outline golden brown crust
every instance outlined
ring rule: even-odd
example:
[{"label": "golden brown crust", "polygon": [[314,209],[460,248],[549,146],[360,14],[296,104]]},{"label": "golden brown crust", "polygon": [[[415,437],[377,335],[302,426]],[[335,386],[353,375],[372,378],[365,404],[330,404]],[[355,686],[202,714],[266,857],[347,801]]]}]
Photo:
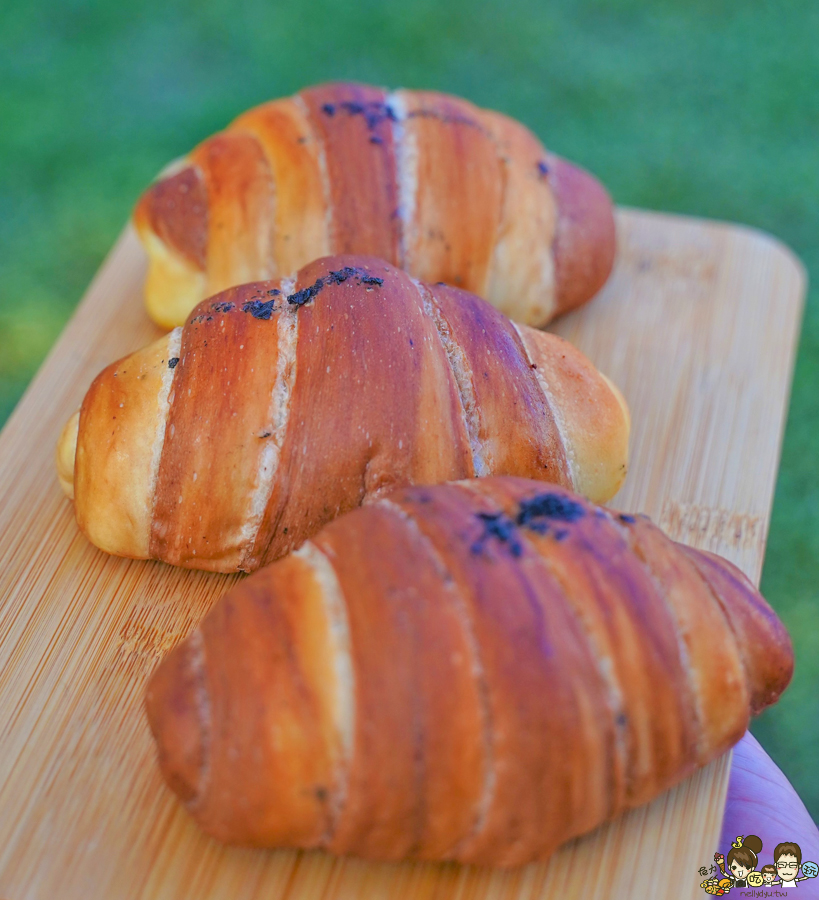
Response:
[{"label": "golden brown crust", "polygon": [[688,556],[700,572],[721,605],[735,637],[742,659],[751,694],[751,713],[756,716],[767,706],[775,702],[782,689],[791,679],[793,672],[793,649],[790,637],[780,620],[743,573],[728,561],[704,551],[697,551],[681,546],[683,553]]},{"label": "golden brown crust", "polygon": [[[714,602],[713,593],[695,565],[653,525],[645,519],[638,518],[625,529],[632,549],[659,586],[662,600],[672,613],[677,639],[697,717],[704,723],[700,728],[701,737],[697,749],[698,759],[711,759],[719,749],[734,744],[748,728],[750,696],[738,646],[720,605]],[[719,652],[715,654],[714,637],[720,633]]]},{"label": "golden brown crust", "polygon": [[400,261],[401,223],[397,210],[398,205],[392,123],[384,91],[363,85],[347,83],[334,83],[303,90],[300,95],[307,109],[316,135],[323,148],[330,190],[329,205],[331,212],[331,252],[337,254],[352,253],[377,256],[393,264]]},{"label": "golden brown crust", "polygon": [[202,657],[202,634],[196,633],[166,658],[165,664],[157,670],[146,693],[146,707],[152,733],[163,736],[158,761],[164,777],[183,803],[195,800],[207,788],[204,776],[209,754],[213,749],[206,708],[209,703],[209,689],[205,682],[205,663]]},{"label": "golden brown crust", "polygon": [[204,272],[207,264],[208,228],[208,194],[201,171],[193,165],[188,165],[179,172],[159,179],[143,194],[134,211],[135,224],[140,231],[152,230],[167,246]]},{"label": "golden brown crust", "polygon": [[[598,677],[576,621],[557,600],[557,586],[530,565],[535,561],[524,551],[516,557],[484,540],[486,525],[478,516],[497,514],[496,505],[458,485],[445,485],[422,492],[400,493],[392,501],[412,517],[436,549],[465,604],[485,674],[491,733],[492,772],[485,788],[488,800],[482,822],[456,846],[455,855],[460,861],[478,863],[491,858],[500,864],[514,865],[548,854],[565,835],[566,821],[587,814],[593,823],[606,813],[606,801],[595,776],[601,774],[601,755],[605,754],[605,719],[602,723]],[[561,671],[573,672],[572,680],[558,677]],[[540,799],[546,793],[551,798],[548,808]]]},{"label": "golden brown crust", "polygon": [[239,117],[231,126],[231,131],[248,132],[256,137],[267,157],[275,190],[275,219],[273,230],[272,267],[270,277],[291,275],[308,261],[332,253],[328,225],[328,204],[322,172],[323,146],[314,131],[307,113],[301,104],[291,98],[262,104]]},{"label": "golden brown crust", "polygon": [[[270,844],[282,841],[285,835],[297,834],[299,842],[316,843],[324,833],[329,823],[328,795],[333,791],[342,756],[332,710],[330,637],[324,615],[321,588],[309,566],[300,557],[291,557],[244,590],[241,614],[230,601],[219,606],[202,626],[198,668],[188,680],[195,690],[197,677],[205,691],[185,705],[197,704],[201,741],[207,747],[198,778],[203,787],[187,804],[211,834],[225,841],[233,834],[243,843]],[[162,727],[161,704],[148,700],[149,719],[154,729]],[[273,791],[279,799],[274,807],[265,801]],[[223,645],[242,649],[225,656]]]},{"label": "golden brown crust", "polygon": [[499,159],[502,166],[503,204],[484,296],[513,320],[536,326],[545,325],[556,313],[554,252],[558,213],[555,193],[551,184],[544,148],[535,136],[520,123],[500,113],[481,110],[481,119],[496,139]]},{"label": "golden brown crust", "polygon": [[204,303],[199,314],[192,316],[183,330],[157,480],[151,530],[150,556],[173,564],[226,572],[241,569],[248,540],[245,527],[252,516],[252,504],[266,443],[271,440],[270,407],[277,380],[278,349],[275,325],[242,311],[244,303],[269,302],[273,281],[226,290],[218,297],[221,313]]},{"label": "golden brown crust", "polygon": [[464,352],[469,361],[471,392],[476,412],[476,437],[485,468],[477,474],[517,475],[543,478],[554,483],[571,486],[572,480],[564,445],[551,408],[528,358],[518,332],[509,320],[492,307],[471,294],[443,285],[434,285],[428,290],[451,338]]},{"label": "golden brown crust", "polygon": [[[556,520],[553,529],[546,518],[544,535],[527,528],[526,539],[535,547],[551,577],[556,580],[585,633],[598,669],[605,681],[605,694],[610,707],[607,713],[615,736],[610,748],[609,808],[615,810],[645,802],[676,780],[695,750],[693,709],[671,617],[651,577],[629,551],[623,536],[608,516],[595,514],[594,509],[573,497],[574,521]],[[523,502],[533,497],[532,484],[510,479],[491,479],[475,489],[490,496],[513,521]]]},{"label": "golden brown crust", "polygon": [[[303,550],[234,587],[189,640],[170,653],[150,682],[147,704],[165,776],[203,826],[224,840],[332,850],[380,859],[433,858],[509,866],[545,857],[561,844],[637,804],[645,803],[730,747],[747,724],[749,712],[775,701],[788,682],[792,659],[783,629],[756,592],[726,561],[676,544],[642,518],[602,510],[559,487],[515,478],[486,478],[447,486],[404,488],[329,525]],[[305,660],[333,654],[326,640],[314,640],[309,654],[303,648],[307,634],[327,635],[316,593],[339,603],[349,627],[350,710],[330,728],[326,711],[339,680],[316,669],[305,679]],[[334,574],[328,579],[307,578],[308,590],[288,573],[318,555]],[[353,736],[346,755],[335,751],[339,720],[350,724]],[[189,721],[202,684],[207,687],[199,729]],[[309,816],[299,819],[296,796],[308,797]],[[317,771],[326,789],[314,803]],[[294,697],[304,683],[306,699],[296,710]],[[298,728],[285,727],[297,714]],[[189,773],[211,771],[207,779]]]},{"label": "golden brown crust", "polygon": [[267,159],[258,140],[253,135],[237,130],[218,134],[198,146],[191,154],[191,160],[202,173],[208,200],[208,217],[207,294],[214,294],[232,286],[271,277],[273,254],[275,187]]},{"label": "golden brown crust", "polygon": [[[375,258],[340,256],[321,259],[303,269],[296,280],[260,282],[231,289],[198,306],[185,328],[174,333],[175,351],[165,350],[152,379],[117,383],[109,374],[95,381],[80,422],[79,445],[83,473],[77,482],[77,514],[93,541],[114,553],[157,558],[178,565],[220,571],[252,570],[294,549],[331,519],[392,488],[408,484],[432,484],[476,475],[513,474],[570,486],[584,483],[586,463],[603,471],[587,478],[597,496],[608,499],[619,485],[627,450],[627,416],[610,386],[592,366],[572,356],[573,380],[595,400],[587,417],[568,411],[569,429],[561,420],[561,405],[570,394],[555,376],[553,386],[541,382],[518,331],[486,302],[453,288],[421,286],[405,273]],[[128,542],[126,529],[113,542],[97,531],[118,529],[117,492],[132,504],[122,511],[140,524]],[[569,464],[565,446],[580,421],[587,455]],[[557,339],[532,332],[530,341],[551,349]],[[553,353],[549,365],[558,372],[564,364]]]},{"label": "golden brown crust", "polygon": [[[330,558],[342,588],[348,612],[352,661],[356,677],[356,729],[344,805],[325,846],[335,852],[355,852],[377,859],[398,859],[410,855],[437,858],[451,850],[459,835],[475,821],[484,782],[484,746],[472,740],[481,727],[481,699],[474,678],[473,648],[463,631],[456,598],[444,582],[420,535],[415,534],[401,516],[376,504],[350,529],[326,529],[316,544]],[[397,544],[406,550],[400,555],[391,551]],[[426,742],[429,733],[438,736],[435,742]]]},{"label": "golden brown crust", "polygon": [[195,166],[183,164],[183,170],[160,179],[146,191],[138,203],[133,216],[134,227],[147,252],[148,268],[145,285],[145,296],[148,313],[157,324],[169,329],[182,324],[190,311],[207,293],[208,199],[202,174]]},{"label": "golden brown crust", "polygon": [[[320,297],[298,309],[298,340],[290,422],[282,448],[281,477],[277,479],[247,566],[249,570],[279,557],[301,543],[332,518],[361,504],[365,499],[400,484],[433,483],[471,475],[471,461],[454,382],[432,321],[426,316],[414,285],[405,274],[376,259],[340,256],[317,261],[302,270],[293,288],[298,292],[322,282]],[[327,275],[347,267],[384,284],[360,282],[360,274],[335,285]]]},{"label": "golden brown crust", "polygon": [[563,440],[574,490],[595,502],[605,502],[617,492],[626,478],[630,424],[628,407],[616,386],[603,376],[579,350],[559,336],[518,325],[518,330],[531,364],[548,397],[553,398],[552,411],[557,420]]},{"label": "golden brown crust", "polygon": [[604,189],[588,174],[546,153],[539,141],[519,123],[442,93],[400,90],[392,94],[363,84],[335,83],[306,89],[291,99],[269,102],[242,115],[225,130],[200,144],[189,157],[190,166],[154,184],[137,205],[134,222],[152,261],[145,293],[150,314],[163,324],[182,324],[186,313],[205,296],[230,285],[286,275],[328,252],[374,254],[429,282],[443,281],[483,295],[513,319],[537,325],[591,297],[610,273],[614,249],[614,225],[610,200]]},{"label": "golden brown crust", "polygon": [[149,540],[158,456],[165,424],[169,362],[178,338],[178,330],[103,370],[93,382],[83,401],[80,413],[73,477],[75,512],[78,524],[92,543],[109,553],[145,559],[150,555]]},{"label": "golden brown crust", "polygon": [[479,110],[467,101],[434,92],[403,91],[399,93],[403,106],[403,139],[411,150],[413,172],[408,174],[415,188],[412,219],[407,226],[404,265],[412,274],[425,281],[442,281],[485,296],[487,277],[500,223],[503,186],[501,165],[494,136],[482,123]]}]

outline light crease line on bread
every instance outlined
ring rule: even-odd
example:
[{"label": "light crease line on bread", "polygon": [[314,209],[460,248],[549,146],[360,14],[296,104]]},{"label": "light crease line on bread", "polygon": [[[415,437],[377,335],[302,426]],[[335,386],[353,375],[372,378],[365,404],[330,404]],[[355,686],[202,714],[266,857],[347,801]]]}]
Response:
[{"label": "light crease line on bread", "polygon": [[346,600],[335,569],[329,556],[312,542],[307,540],[294,554],[310,568],[320,588],[329,627],[328,631],[332,642],[331,650],[335,677],[333,705],[334,723],[341,750],[341,762],[336,789],[331,800],[331,813],[328,828],[318,845],[325,846],[331,841],[337,824],[345,806],[348,788],[349,767],[353,751],[356,722],[355,673],[352,658],[351,640]]},{"label": "light crease line on bread", "polygon": [[178,365],[171,367],[169,364],[171,359],[178,359],[180,355],[183,327],[176,327],[167,336],[168,343],[166,364],[162,373],[161,384],[157,400],[158,411],[157,420],[157,427],[152,448],[150,466],[148,499],[151,507],[151,514],[148,523],[150,541],[150,531],[156,500],[156,490],[162,453],[164,446],[167,424],[173,399],[171,392]]},{"label": "light crease line on bread", "polygon": [[418,148],[416,135],[406,128],[407,110],[402,91],[397,91],[387,95],[386,104],[395,114],[395,118],[392,122],[395,174],[398,196],[397,213],[400,224],[399,267],[406,269],[414,235],[411,232],[415,223],[418,183]]},{"label": "light crease line on bread", "polygon": [[[582,610],[573,600],[571,588],[556,570],[547,556],[539,552],[533,539],[521,529],[520,536],[533,555],[552,577],[562,594],[567,607],[571,611],[587,642],[597,670],[605,686],[607,703],[612,712],[612,720],[614,724],[614,745],[617,762],[617,770],[611,773],[614,778],[619,770],[625,782],[626,790],[621,791],[623,798],[627,797],[629,784],[629,756],[625,728],[627,717],[624,692],[618,678],[614,658],[605,651],[596,638],[590,625]],[[609,815],[615,813],[616,794],[614,782],[609,800]]]},{"label": "light crease line on bread", "polygon": [[607,519],[623,537],[626,543],[654,585],[672,621],[675,640],[680,655],[681,667],[685,674],[693,711],[696,720],[695,729],[695,757],[698,761],[705,759],[703,748],[705,728],[701,699],[696,679],[675,605],[669,598],[667,590],[638,542],[633,539],[632,533],[618,522],[608,511],[604,510]]},{"label": "light crease line on bread", "polygon": [[[505,153],[500,139],[494,128],[482,113],[481,109],[475,108],[478,123],[493,147],[501,186],[501,192],[498,215],[494,228],[494,235],[482,285],[473,292],[489,300],[488,292],[493,280],[493,271],[498,257],[499,249],[503,249],[503,229],[507,216],[507,205],[509,193],[509,175],[508,170],[511,160]],[[503,297],[493,298],[491,302],[503,311],[507,307],[508,299]]]},{"label": "light crease line on bread", "polygon": [[[538,298],[537,307],[541,309],[541,314],[536,318],[531,314],[534,308],[530,307],[530,317],[526,319],[533,326],[542,326],[549,322],[557,313],[556,249],[557,231],[559,212],[557,198],[551,177],[547,176],[546,183],[554,205],[555,213],[551,237],[545,245],[544,251],[540,256],[538,270],[541,276],[541,288],[534,294]],[[540,298],[544,295],[548,300],[548,305],[543,305]],[[541,148],[545,159],[549,155],[545,148]],[[553,160],[549,165],[554,165]]]},{"label": "light crease line on bread", "polygon": [[[750,686],[752,674],[749,668],[745,648],[736,630],[722,598],[700,567],[695,558],[685,554],[687,560],[714,601],[728,632],[734,641],[736,652],[745,681],[748,698],[748,707],[752,702]],[[686,551],[694,548],[685,547]]]},{"label": "light crease line on bread", "polygon": [[[502,187],[500,211],[495,230],[495,239],[487,268],[483,290],[475,291],[511,318],[529,322],[536,326],[548,322],[554,315],[556,307],[554,243],[554,234],[544,245],[544,253],[540,254],[538,269],[540,277],[535,285],[528,282],[524,298],[526,305],[522,310],[519,306],[520,296],[513,303],[507,289],[501,292],[493,290],[496,272],[504,268],[501,262],[507,244],[510,240],[509,232],[514,230],[514,224],[520,216],[519,202],[510,209],[510,171],[519,164],[519,159],[510,154],[509,141],[503,136],[502,123],[505,117],[487,110],[477,109],[478,119],[482,129],[492,142],[498,163]],[[554,192],[551,183],[547,182],[549,192],[554,200]],[[512,257],[520,255],[513,252]]]},{"label": "light crease line on bread", "polygon": [[189,660],[195,686],[195,698],[196,716],[201,738],[201,756],[195,794],[184,804],[192,813],[197,806],[205,801],[212,769],[211,762],[212,722],[211,708],[206,683],[207,664],[204,637],[201,629],[197,628],[191,633],[189,646],[191,651]]},{"label": "light crease line on bread", "polygon": [[[229,132],[244,134],[254,139],[260,148],[267,165],[271,186],[272,200],[270,214],[271,230],[273,234],[273,240],[267,240],[263,252],[260,256],[265,262],[265,268],[254,276],[254,280],[267,280],[276,278],[279,274],[275,254],[275,246],[274,242],[278,236],[276,232],[276,220],[278,200],[278,187],[275,175],[274,158],[264,137],[254,126],[255,123],[249,125],[240,119],[238,125],[235,121],[228,127]],[[257,236],[260,241],[264,233],[264,229],[257,229]]]},{"label": "light crease line on bread", "polygon": [[[734,639],[747,685],[752,683],[753,674],[747,656],[745,645],[737,631],[721,592],[714,586],[700,566],[695,556],[690,554],[697,552],[695,548],[682,545],[687,556],[700,578],[717,604],[728,627]],[[752,700],[749,687],[749,704]]]},{"label": "light crease line on bread", "polygon": [[[555,249],[556,244],[557,222],[555,218],[554,233],[539,261],[539,270],[541,277],[542,290],[548,299],[548,304],[537,320],[531,319],[532,325],[544,325],[557,315],[557,295]],[[554,190],[549,181],[549,189],[554,198]],[[554,202],[557,210],[557,202],[555,197]]]},{"label": "light crease line on bread", "polygon": [[478,478],[492,473],[492,464],[480,439],[481,421],[480,413],[474,393],[472,371],[467,355],[452,335],[450,327],[434,300],[432,294],[422,282],[412,279],[421,297],[424,311],[434,324],[445,353],[446,358],[454,379],[461,406],[463,420],[470,446],[474,475]]},{"label": "light crease line on bread", "polygon": [[298,307],[290,304],[285,298],[295,292],[295,278],[282,279],[280,284],[282,303],[276,319],[277,335],[277,360],[276,373],[267,422],[264,430],[270,434],[265,440],[260,456],[256,480],[247,517],[240,536],[240,546],[245,547],[242,566],[253,551],[275,483],[278,473],[282,449],[290,416],[293,392],[297,375]]},{"label": "light crease line on bread", "polygon": [[316,148],[316,156],[318,163],[325,203],[325,229],[328,241],[328,246],[330,254],[338,253],[338,242],[336,233],[331,184],[325,144],[318,131],[314,126],[309,110],[301,94],[296,94],[292,99],[302,114],[306,124],[310,129],[312,138]]},{"label": "light crease line on bread", "polygon": [[492,126],[491,120],[487,120],[485,116],[481,115],[481,119],[492,141],[501,174],[501,194],[500,213],[495,230],[495,238],[486,271],[483,289],[477,292],[499,309],[505,312],[508,308],[508,298],[490,296],[490,289],[493,283],[495,272],[499,265],[499,258],[505,250],[505,240],[502,235],[506,219],[509,190],[509,175],[508,170],[511,160],[502,149],[501,143]]},{"label": "light crease line on bread", "polygon": [[536,338],[538,334],[527,326],[512,322],[513,326],[518,334],[528,365],[534,372],[545,403],[550,411],[562,445],[570,479],[572,489],[579,492],[579,481],[577,475],[577,467],[576,456],[562,412],[558,403],[553,402],[552,392],[544,376],[542,369],[535,364],[527,343],[527,331],[532,331],[532,337]]},{"label": "light crease line on bread", "polygon": [[452,598],[471,652],[473,674],[477,682],[481,708],[485,771],[483,789],[474,824],[469,833],[461,837],[447,856],[457,860],[460,847],[480,834],[486,822],[495,794],[497,780],[494,762],[493,724],[486,673],[481,660],[479,643],[473,627],[468,608],[434,543],[421,529],[416,521],[405,509],[388,499],[377,500],[378,506],[394,514],[402,521],[418,542],[423,545],[444,586]]},{"label": "light crease line on bread", "polygon": [[[696,758],[701,765],[712,760],[713,746],[708,753],[705,749],[705,739],[713,727],[713,721],[706,721],[701,696],[708,691],[708,684],[702,684],[702,672],[700,667],[691,665],[686,638],[691,629],[684,626],[678,613],[677,605],[672,602],[659,579],[654,573],[651,557],[645,553],[640,542],[628,528],[613,519],[615,525],[624,536],[634,554],[659,586],[664,602],[672,617],[684,667],[694,701],[697,720]],[[751,701],[742,650],[721,602],[717,601],[717,609],[725,627],[726,636],[723,640],[722,658],[725,659],[727,641],[733,644],[733,655],[742,674],[743,685],[748,695],[744,705],[747,710]],[[712,597],[716,596],[708,581],[703,575],[699,567],[686,555],[682,554],[682,565],[688,565]]]}]

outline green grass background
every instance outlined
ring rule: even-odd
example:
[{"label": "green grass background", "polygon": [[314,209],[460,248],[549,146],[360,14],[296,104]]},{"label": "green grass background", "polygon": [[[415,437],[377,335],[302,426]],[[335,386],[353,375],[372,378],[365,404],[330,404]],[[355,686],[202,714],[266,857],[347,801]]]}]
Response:
[{"label": "green grass background", "polygon": [[[819,4],[814,0],[767,2],[715,0],[404,0],[400,3],[335,2],[331,0],[151,2],[39,0],[4,4],[0,16],[0,422],[4,421],[65,323],[129,213],[135,198],[160,167],[251,105],[329,78],[448,90],[522,119],[554,150],[593,169],[620,203],[734,220],[769,230],[794,248],[819,284]],[[754,731],[800,792],[815,819],[819,817],[819,626],[817,622],[819,571],[819,467],[819,296],[811,290],[804,323],[763,579],[763,589],[789,627],[796,646],[797,674],[783,701],[754,724]]]}]

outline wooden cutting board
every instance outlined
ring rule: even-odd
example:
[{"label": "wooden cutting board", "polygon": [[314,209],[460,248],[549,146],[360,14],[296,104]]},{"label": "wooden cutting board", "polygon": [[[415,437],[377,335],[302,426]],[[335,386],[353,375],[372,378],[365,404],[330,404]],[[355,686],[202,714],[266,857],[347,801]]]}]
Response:
[{"label": "wooden cutting board", "polygon": [[[141,703],[145,679],[162,655],[190,630],[235,578],[107,557],[86,542],[53,474],[53,448],[62,423],[77,407],[91,379],[102,367],[158,335],[140,305],[145,261],[132,231],[124,232],[0,437],[0,896],[5,900],[96,900],[190,898],[325,900],[390,897],[396,900],[637,897],[671,893],[684,898],[702,895],[696,870],[712,858],[721,824],[730,753],[651,804],[566,847],[549,862],[506,872],[430,864],[377,865],[314,853],[275,852],[223,847],[201,834],[160,779]],[[624,209],[618,215],[620,253],[614,276],[597,300],[555,326],[619,384],[633,410],[632,470],[615,506],[647,512],[675,538],[726,555],[759,580],[804,290],[804,270],[790,252],[770,237],[746,228]]]}]

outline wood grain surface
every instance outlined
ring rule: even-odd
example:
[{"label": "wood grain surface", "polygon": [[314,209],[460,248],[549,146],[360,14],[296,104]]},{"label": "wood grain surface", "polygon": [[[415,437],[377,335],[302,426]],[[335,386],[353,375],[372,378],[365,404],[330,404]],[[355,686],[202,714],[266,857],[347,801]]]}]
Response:
[{"label": "wood grain surface", "polygon": [[[505,872],[434,864],[379,865],[315,853],[273,852],[223,847],[202,835],[161,781],[142,707],[143,684],[159,658],[195,624],[236,577],[176,570],[164,565],[110,558],[85,541],[58,486],[52,461],[56,437],[99,369],[158,335],[140,304],[145,261],[133,233],[126,230],[0,437],[0,898],[7,900],[158,898],[334,900],[361,898],[492,900],[653,896],[700,896],[698,867],[710,861],[718,838],[730,764],[729,754],[652,803],[567,846],[549,862]],[[623,209],[618,213],[619,253],[615,274],[597,300],[555,325],[621,386],[634,415],[630,478],[613,505],[649,514],[675,538],[724,554],[757,580],[761,569],[805,283],[801,265],[771,237],[741,227]]]}]

